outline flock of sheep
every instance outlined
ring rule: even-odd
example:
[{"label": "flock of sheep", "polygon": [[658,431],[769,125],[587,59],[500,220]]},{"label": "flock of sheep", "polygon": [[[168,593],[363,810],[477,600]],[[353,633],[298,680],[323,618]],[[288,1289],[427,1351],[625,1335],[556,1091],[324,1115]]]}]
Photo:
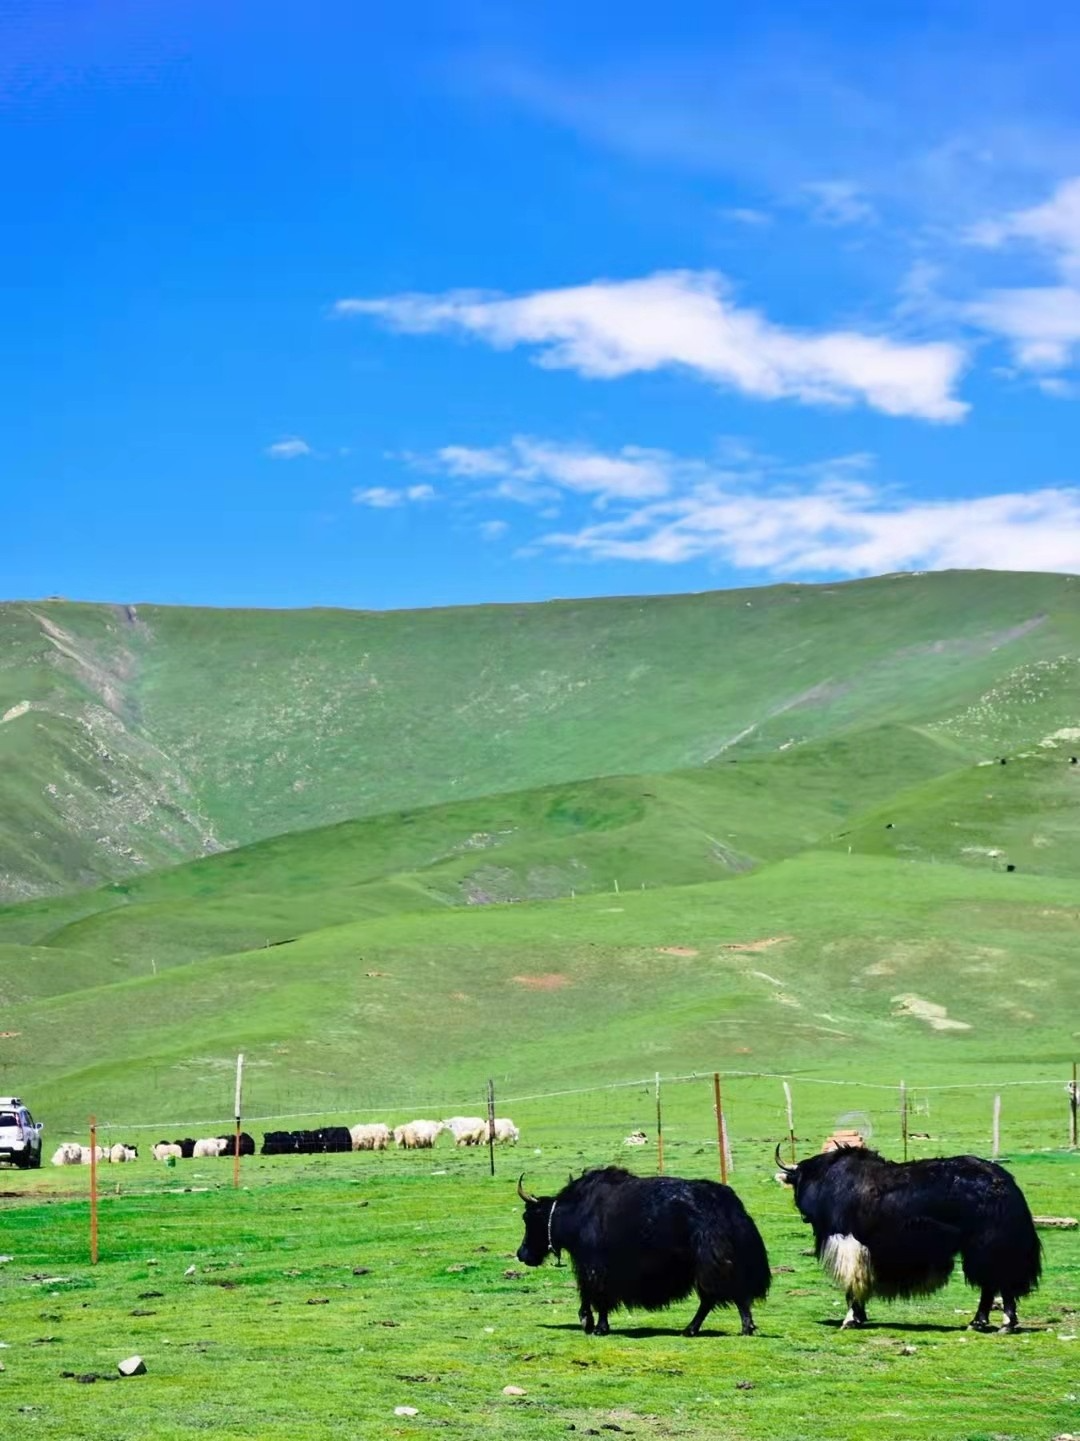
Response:
[{"label": "flock of sheep", "polygon": [[[455,1116],[442,1121],[416,1120],[391,1129],[382,1123],[357,1125],[350,1128],[353,1150],[384,1150],[392,1144],[404,1149],[429,1149],[443,1132],[449,1132],[458,1147],[487,1145],[490,1139],[489,1122],[484,1118]],[[508,1118],[494,1118],[494,1142],[502,1144],[516,1144],[520,1135],[518,1127]]]},{"label": "flock of sheep", "polygon": [[[358,1124],[348,1128],[352,1151],[386,1150],[392,1145],[408,1150],[432,1148],[441,1134],[450,1133],[458,1147],[487,1145],[491,1136],[489,1122],[481,1117],[454,1116],[442,1121],[416,1120],[391,1128],[381,1123]],[[121,1144],[91,1147],[72,1142],[60,1144],[52,1158],[52,1165],[90,1164],[92,1158],[100,1162],[121,1163],[138,1159],[138,1147]],[[214,1137],[173,1142],[160,1141],[151,1148],[155,1160],[216,1157],[233,1153],[234,1137]],[[495,1118],[493,1136],[494,1143],[514,1145],[519,1141],[519,1128],[508,1118]],[[254,1141],[244,1132],[241,1139],[241,1155],[254,1154]]]}]

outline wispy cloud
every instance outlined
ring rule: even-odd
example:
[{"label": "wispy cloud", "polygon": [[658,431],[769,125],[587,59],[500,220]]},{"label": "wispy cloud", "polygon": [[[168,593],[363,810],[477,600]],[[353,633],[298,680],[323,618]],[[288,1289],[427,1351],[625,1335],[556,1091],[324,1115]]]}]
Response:
[{"label": "wispy cloud", "polygon": [[551,486],[602,500],[638,500],[662,496],[668,492],[670,458],[666,452],[628,446],[610,455],[582,447],[516,436],[507,445],[488,448],[445,446],[427,461],[455,477],[496,479],[523,483],[511,490],[501,483],[496,494],[527,503],[548,497]]},{"label": "wispy cloud", "polygon": [[355,504],[377,509],[392,509],[410,504],[431,501],[436,497],[436,490],[429,484],[417,484],[403,488],[392,488],[379,486],[354,490],[352,498]]},{"label": "wispy cloud", "polygon": [[[529,541],[530,547],[585,560],[677,564],[706,560],[741,570],[780,576],[865,575],[904,569],[985,568],[1080,572],[1080,488],[1063,488],[993,494],[973,499],[917,500],[875,480],[875,458],[861,452],[803,465],[788,465],[742,446],[709,460],[680,457],[668,451],[627,447],[612,453],[518,437],[504,446],[487,449],[447,446],[421,462],[476,486],[478,496],[491,496],[490,482],[517,479],[535,488],[516,497],[532,505],[542,520],[543,488],[576,493],[578,509],[584,499],[607,508],[605,519],[585,511],[585,523],[556,530],[539,528]],[[625,484],[623,465],[645,464],[648,485]],[[578,484],[581,475],[606,478],[602,486]],[[501,534],[504,522],[487,521],[485,535]]]},{"label": "wispy cloud", "polygon": [[734,207],[725,209],[721,212],[725,218],[749,227],[764,227],[772,224],[773,218],[771,214],[759,209],[748,207]]},{"label": "wispy cloud", "polygon": [[501,538],[509,529],[509,523],[503,519],[495,518],[482,522],[479,528],[481,536],[486,540],[492,541]]},{"label": "wispy cloud", "polygon": [[337,314],[372,316],[405,333],[464,332],[503,350],[520,345],[537,346],[540,366],[574,370],[587,377],[608,379],[670,367],[682,369],[704,380],[763,399],[794,399],[806,404],[840,406],[860,401],[884,413],[940,421],[959,421],[969,408],[953,394],[966,358],[959,345],[941,342],[909,344],[884,336],[845,330],[805,333],[776,325],[758,312],[735,304],[726,279],[714,272],[673,271],[628,281],[604,281],[510,298],[460,291],[439,295],[409,294],[373,299],[345,299],[336,303]]},{"label": "wispy cloud", "polygon": [[1046,258],[1057,273],[1059,284],[991,289],[967,306],[967,316],[977,325],[1010,341],[1017,365],[1030,370],[1053,371],[1068,367],[1080,342],[1080,177],[1063,182],[1046,202],[981,222],[966,233],[969,243],[996,251],[1022,242]]},{"label": "wispy cloud", "polygon": [[300,437],[293,436],[284,438],[269,445],[264,449],[264,454],[273,459],[282,460],[289,460],[312,455],[313,451],[309,444]]},{"label": "wispy cloud", "polygon": [[801,190],[809,203],[812,218],[822,224],[838,227],[877,223],[878,218],[876,208],[865,196],[861,188],[852,181],[833,180],[803,183]]}]

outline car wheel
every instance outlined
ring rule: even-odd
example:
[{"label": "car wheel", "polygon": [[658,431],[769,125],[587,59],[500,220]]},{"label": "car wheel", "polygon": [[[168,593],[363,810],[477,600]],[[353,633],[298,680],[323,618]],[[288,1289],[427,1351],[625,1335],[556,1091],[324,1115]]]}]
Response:
[{"label": "car wheel", "polygon": [[40,1168],[41,1164],[41,1151],[40,1148],[31,1154],[29,1162],[30,1167],[36,1169]]}]

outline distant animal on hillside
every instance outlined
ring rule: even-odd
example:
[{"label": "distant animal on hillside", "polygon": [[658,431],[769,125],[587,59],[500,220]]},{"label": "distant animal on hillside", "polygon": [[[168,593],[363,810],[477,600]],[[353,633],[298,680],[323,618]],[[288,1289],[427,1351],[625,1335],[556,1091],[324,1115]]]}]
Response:
[{"label": "distant animal on hillside", "polygon": [[[519,1128],[508,1118],[502,1118],[496,1117],[494,1121],[494,1140],[496,1144],[505,1144],[516,1145],[520,1138]],[[491,1138],[492,1128],[489,1122],[485,1122],[483,1127],[482,1144],[487,1144]]]},{"label": "distant animal on hillside", "polygon": [[118,1143],[109,1148],[108,1158],[111,1163],[122,1163],[135,1161],[138,1157],[137,1147]]},{"label": "distant animal on hillside", "polygon": [[454,1116],[441,1122],[443,1128],[450,1131],[457,1146],[475,1146],[485,1143],[487,1139],[487,1123],[483,1118]]},{"label": "distant animal on hillside", "polygon": [[[240,1156],[254,1156],[256,1149],[253,1137],[242,1131],[240,1135]],[[223,1143],[223,1148],[220,1154],[224,1156],[231,1157],[235,1155],[236,1137],[235,1133],[217,1138]]]},{"label": "distant animal on hillside", "polygon": [[152,1154],[156,1160],[162,1161],[172,1158],[178,1159],[182,1158],[182,1150],[179,1144],[161,1140],[152,1147]]},{"label": "distant animal on hillside", "polygon": [[194,1138],[187,1137],[176,1140],[174,1144],[180,1147],[181,1155],[183,1159],[192,1159],[196,1142]]},{"label": "distant animal on hillside", "polygon": [[845,1290],[849,1309],[842,1326],[858,1327],[866,1325],[866,1303],[873,1295],[888,1299],[929,1294],[946,1284],[959,1254],[967,1282],[981,1291],[972,1329],[990,1330],[989,1315],[997,1295],[1001,1295],[1006,1333],[1018,1329],[1017,1302],[1037,1287],[1041,1271],[1041,1249],[1027,1202],[1012,1176],[1000,1165],[970,1155],[894,1163],[867,1148],[840,1147],[789,1167],[780,1160],[779,1145],[775,1154],[783,1183],[792,1187],[796,1207],[814,1230],[816,1254],[827,1273]]},{"label": "distant animal on hillside", "polygon": [[108,1158],[108,1152],[102,1145],[95,1145],[94,1147],[84,1146],[80,1146],[80,1160],[82,1164],[90,1164],[92,1159],[99,1163],[106,1161]]},{"label": "distant animal on hillside", "polygon": [[80,1164],[82,1157],[82,1146],[76,1142],[64,1143],[54,1152],[51,1163],[58,1166],[63,1165]]},{"label": "distant animal on hillside", "polygon": [[395,1143],[399,1148],[410,1149],[427,1149],[433,1147],[438,1137],[446,1127],[444,1122],[426,1120],[417,1120],[394,1128],[393,1132]]},{"label": "distant animal on hillside", "polygon": [[538,1267],[549,1254],[569,1253],[574,1267],[580,1298],[579,1316],[585,1333],[609,1334],[609,1313],[619,1306],[657,1310],[696,1291],[700,1303],[684,1334],[696,1335],[714,1306],[737,1306],[744,1336],[755,1332],[751,1304],[766,1297],[772,1280],[768,1259],[760,1233],[733,1190],[716,1182],[661,1177],[640,1178],[616,1166],[586,1171],[554,1196],[537,1198],[525,1192],[519,1179],[518,1193],[524,1203],[525,1237],[517,1253],[519,1262]]},{"label": "distant animal on hillside", "polygon": [[647,1144],[647,1134],[643,1131],[635,1131],[626,1137],[623,1144],[632,1147],[643,1146]]},{"label": "distant animal on hillside", "polygon": [[350,1135],[353,1149],[358,1151],[363,1150],[384,1150],[388,1147],[392,1134],[387,1125],[380,1123],[355,1124],[350,1130]]},{"label": "distant animal on hillside", "polygon": [[197,1139],[194,1144],[192,1154],[194,1158],[204,1158],[217,1157],[223,1154],[227,1142],[221,1137]]}]

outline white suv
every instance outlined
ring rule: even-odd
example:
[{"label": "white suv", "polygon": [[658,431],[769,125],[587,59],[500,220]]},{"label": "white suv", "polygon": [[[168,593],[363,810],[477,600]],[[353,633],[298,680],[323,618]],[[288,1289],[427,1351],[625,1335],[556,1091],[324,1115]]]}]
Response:
[{"label": "white suv", "polygon": [[42,1130],[41,1123],[34,1123],[23,1102],[18,1097],[0,1097],[0,1162],[7,1161],[24,1168],[36,1168],[41,1166]]}]

